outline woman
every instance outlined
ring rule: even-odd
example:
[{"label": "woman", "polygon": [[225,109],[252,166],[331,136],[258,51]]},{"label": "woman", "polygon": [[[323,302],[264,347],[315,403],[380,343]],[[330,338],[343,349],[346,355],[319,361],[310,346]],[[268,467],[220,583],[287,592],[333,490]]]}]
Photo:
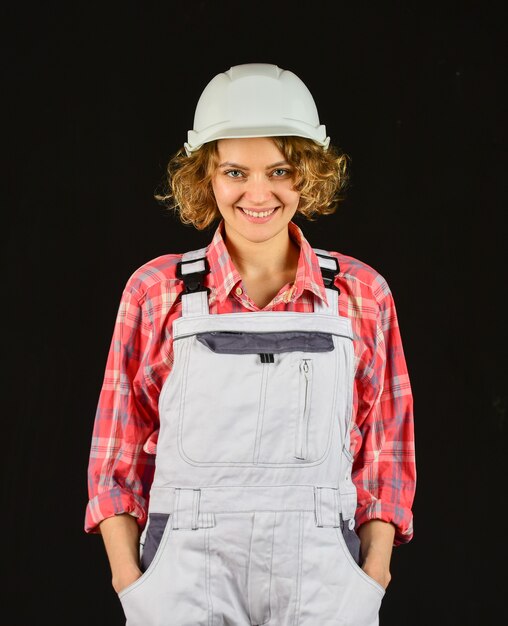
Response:
[{"label": "woman", "polygon": [[415,485],[412,397],[392,295],[385,280],[373,268],[347,255],[311,247],[292,218],[298,214],[308,218],[333,213],[346,179],[346,157],[331,147],[309,91],[296,75],[269,64],[245,64],[214,77],[201,95],[188,141],[169,163],[169,192],[158,199],[173,200],[183,223],[203,229],[220,219],[209,247],[180,254],[167,254],[146,263],[132,274],[122,295],[95,422],[89,468],[89,497],[85,531],[102,534],[111,566],[113,586],[121,600],[129,626],[220,624],[276,624],[374,626],[390,575],[391,548],[412,539],[412,507]]}]

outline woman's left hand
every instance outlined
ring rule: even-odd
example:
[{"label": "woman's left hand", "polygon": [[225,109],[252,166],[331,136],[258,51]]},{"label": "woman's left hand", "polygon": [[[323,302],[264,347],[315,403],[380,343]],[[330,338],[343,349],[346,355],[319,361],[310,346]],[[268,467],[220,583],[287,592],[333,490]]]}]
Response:
[{"label": "woman's left hand", "polygon": [[376,519],[368,521],[361,525],[358,532],[361,542],[361,552],[363,559],[362,568],[368,576],[372,578],[377,582],[386,590],[391,580],[390,567],[390,562],[395,530],[395,526],[391,523]]},{"label": "woman's left hand", "polygon": [[366,560],[363,564],[362,567],[366,574],[372,578],[382,586],[386,590],[391,580],[391,575],[389,570],[386,566],[384,562],[380,559],[371,558]]}]

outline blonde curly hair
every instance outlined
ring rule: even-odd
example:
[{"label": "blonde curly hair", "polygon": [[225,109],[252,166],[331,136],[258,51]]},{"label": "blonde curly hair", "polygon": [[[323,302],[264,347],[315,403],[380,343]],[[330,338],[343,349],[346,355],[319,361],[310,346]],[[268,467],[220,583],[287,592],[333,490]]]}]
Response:
[{"label": "blonde curly hair", "polygon": [[[294,189],[301,193],[297,213],[314,222],[316,216],[333,214],[341,200],[348,181],[348,167],[349,157],[331,145],[325,150],[312,140],[295,136],[270,137],[294,170]],[[198,230],[204,230],[216,220],[222,218],[216,203],[211,181],[219,164],[218,139],[204,144],[201,148],[187,156],[183,147],[176,152],[167,165],[167,173],[161,194],[155,194],[154,198],[163,204],[170,210],[176,211],[182,224],[191,224]]]}]

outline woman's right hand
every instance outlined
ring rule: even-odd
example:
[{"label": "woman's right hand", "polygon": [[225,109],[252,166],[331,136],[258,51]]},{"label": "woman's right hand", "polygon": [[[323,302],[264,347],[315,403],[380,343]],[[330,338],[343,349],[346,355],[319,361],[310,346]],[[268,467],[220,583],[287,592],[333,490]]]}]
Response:
[{"label": "woman's right hand", "polygon": [[139,541],[139,529],[135,518],[128,514],[118,514],[103,520],[99,526],[104,541],[112,572],[112,586],[118,594],[129,585],[136,581],[142,574],[139,565],[138,547]]},{"label": "woman's right hand", "polygon": [[115,574],[112,579],[112,584],[115,591],[118,594],[124,589],[136,581],[142,575],[142,571],[136,566],[135,565],[128,567],[123,567],[120,572],[116,573]]}]

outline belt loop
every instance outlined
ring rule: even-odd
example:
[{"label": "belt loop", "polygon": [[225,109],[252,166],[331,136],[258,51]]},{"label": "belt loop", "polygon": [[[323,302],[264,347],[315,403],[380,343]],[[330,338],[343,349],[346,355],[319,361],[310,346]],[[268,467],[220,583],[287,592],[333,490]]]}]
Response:
[{"label": "belt loop", "polygon": [[316,527],[340,527],[340,510],[338,496],[338,489],[329,487],[323,487],[315,486],[314,489],[315,516]]},{"label": "belt loop", "polygon": [[198,518],[199,514],[199,506],[201,491],[200,489],[180,488],[175,488],[175,498],[172,529],[190,529],[194,530],[199,528]]}]

